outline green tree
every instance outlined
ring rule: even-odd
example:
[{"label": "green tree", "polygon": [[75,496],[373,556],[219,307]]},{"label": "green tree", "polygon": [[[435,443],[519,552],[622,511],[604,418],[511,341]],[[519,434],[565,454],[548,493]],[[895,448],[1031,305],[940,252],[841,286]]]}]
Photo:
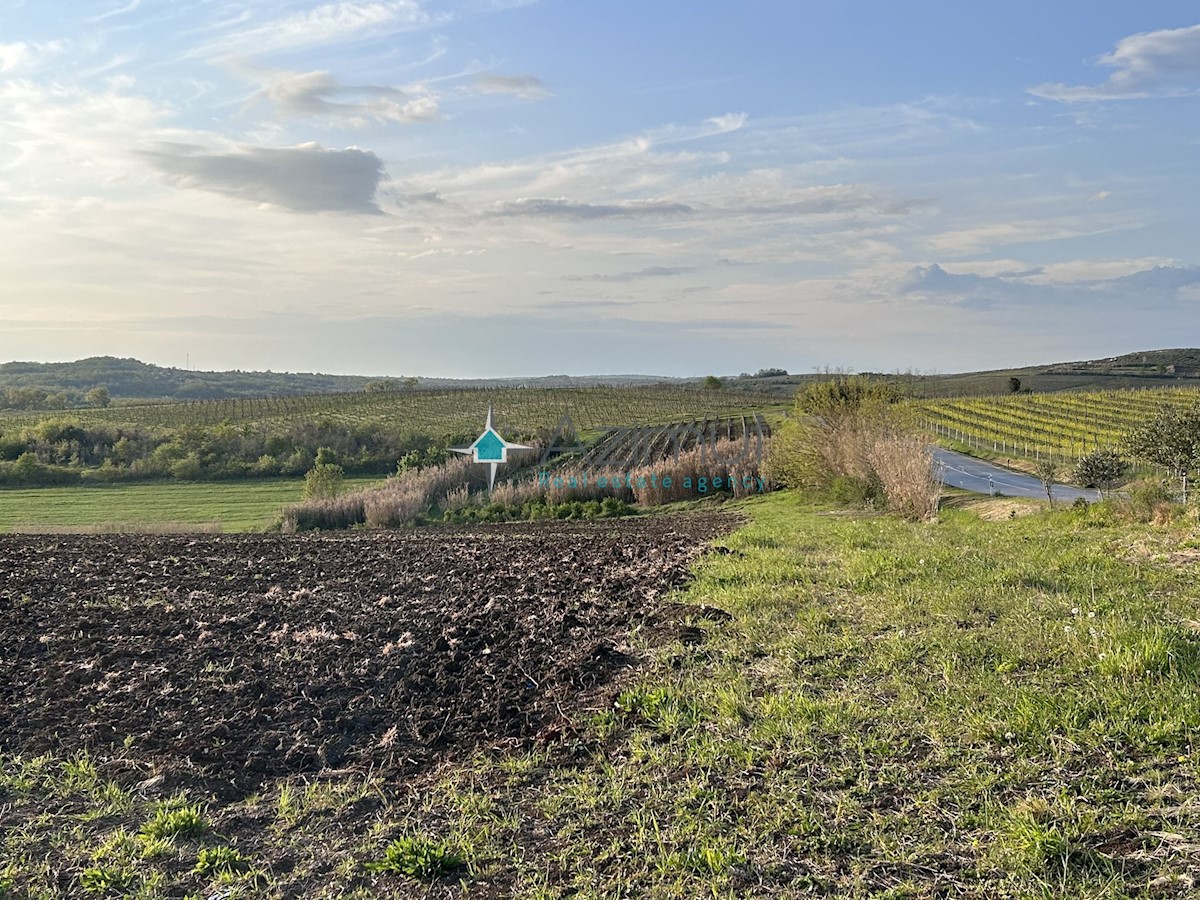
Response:
[{"label": "green tree", "polygon": [[85,395],[85,402],[94,407],[99,408],[106,408],[111,404],[111,399],[107,387],[101,385],[89,390]]},{"label": "green tree", "polygon": [[305,477],[304,499],[329,499],[337,496],[344,488],[344,469],[336,463],[325,462],[315,464]]},{"label": "green tree", "polygon": [[379,393],[394,392],[401,389],[401,384],[398,380],[391,378],[382,378],[367,382],[363,389],[367,393]]},{"label": "green tree", "polygon": [[1016,377],[1010,377],[1008,380],[1009,393],[1019,393],[1022,386],[1021,380]]},{"label": "green tree", "polygon": [[724,388],[724,382],[720,377],[713,375],[707,375],[703,381],[703,388],[710,390],[718,390]]},{"label": "green tree", "polygon": [[1129,433],[1124,440],[1125,448],[1130,454],[1165,467],[1182,480],[1183,498],[1187,502],[1188,476],[1200,463],[1200,405],[1189,409],[1168,408],[1161,411],[1151,421]]},{"label": "green tree", "polygon": [[1102,498],[1106,492],[1128,472],[1128,462],[1117,451],[1109,449],[1095,451],[1081,458],[1074,471],[1074,478],[1077,483],[1098,489]]}]

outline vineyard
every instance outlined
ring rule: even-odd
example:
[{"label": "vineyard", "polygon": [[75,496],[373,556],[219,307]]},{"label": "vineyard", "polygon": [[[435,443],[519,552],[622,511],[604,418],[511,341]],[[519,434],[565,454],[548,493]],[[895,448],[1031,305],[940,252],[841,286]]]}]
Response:
[{"label": "vineyard", "polygon": [[1126,390],[1080,393],[1024,394],[1002,397],[925,401],[917,405],[925,427],[943,439],[978,449],[1020,456],[1070,462],[1094,450],[1117,447],[1128,432],[1166,408],[1190,408],[1200,404],[1200,389],[1162,389],[1158,390]]},{"label": "vineyard", "polygon": [[762,458],[766,439],[771,435],[770,426],[760,413],[749,416],[706,418],[654,426],[629,427],[614,429],[592,447],[582,461],[586,469],[619,469],[629,471],[697,448],[712,449],[726,441],[735,442],[746,458]]},{"label": "vineyard", "polygon": [[158,428],[203,427],[227,423],[233,425],[283,425],[318,421],[343,428],[375,423],[393,431],[440,437],[476,433],[482,425],[489,403],[495,407],[497,427],[507,434],[522,437],[552,428],[568,413],[576,427],[587,432],[620,426],[669,423],[686,416],[740,415],[782,405],[779,397],[666,385],[628,387],[467,389],[434,391],[417,390],[377,393],[351,393],[112,406],[106,409],[74,410],[67,412],[18,412],[0,415],[0,429],[35,424],[53,416],[69,416],[90,423]]}]

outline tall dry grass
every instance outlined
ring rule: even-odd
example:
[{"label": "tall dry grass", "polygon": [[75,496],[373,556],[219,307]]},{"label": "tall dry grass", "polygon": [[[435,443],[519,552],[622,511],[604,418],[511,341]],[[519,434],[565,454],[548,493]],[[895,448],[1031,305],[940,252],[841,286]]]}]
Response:
[{"label": "tall dry grass", "polygon": [[909,424],[902,413],[884,402],[869,402],[856,406],[849,403],[819,415],[805,414],[784,424],[772,440],[766,470],[779,483],[843,500],[870,504],[885,503],[890,512],[912,520],[929,520],[936,516],[941,490],[931,454],[921,433]]},{"label": "tall dry grass", "polygon": [[933,455],[926,440],[920,434],[902,431],[886,431],[877,437],[867,450],[866,456],[884,491],[888,510],[904,518],[916,521],[929,521],[936,517],[941,495],[941,484],[935,469]]},{"label": "tall dry grass", "polygon": [[508,473],[508,480],[498,480],[490,496],[486,494],[488,470],[465,456],[452,458],[443,464],[404,472],[381,485],[327,499],[312,499],[285,509],[282,528],[285,532],[356,527],[394,527],[410,524],[424,516],[439,516],[447,510],[457,511],[475,503],[490,502],[517,509],[532,505],[558,505],[575,501],[602,501],[608,498],[647,506],[717,495],[741,497],[771,489],[771,480],[761,469],[753,445],[730,439],[679,453],[659,463],[627,472],[587,470],[577,467],[559,467],[545,472],[523,467],[537,454],[529,451],[500,471]]}]

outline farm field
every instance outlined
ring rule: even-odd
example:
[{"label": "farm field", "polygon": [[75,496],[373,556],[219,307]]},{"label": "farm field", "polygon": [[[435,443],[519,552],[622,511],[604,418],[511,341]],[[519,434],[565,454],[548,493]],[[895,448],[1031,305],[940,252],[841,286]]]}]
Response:
[{"label": "farm field", "polygon": [[[230,482],[160,482],[58,487],[0,488],[0,533],[23,527],[43,528],[138,527],[151,528],[174,525],[218,525],[225,532],[260,530],[279,518],[281,507],[301,500],[304,478],[277,478],[272,479],[246,479]],[[348,477],[345,483],[351,487],[360,487],[379,482],[380,478]]]},{"label": "farm field", "polygon": [[984,398],[964,398],[919,402],[915,404],[918,419],[926,429],[940,437],[975,449],[1027,457],[1049,457],[1066,462],[1074,460],[1093,450],[1116,447],[1126,432],[1150,419],[1162,408],[1189,408],[1200,404],[1200,389],[1123,390],[1082,393],[1022,394]]},{"label": "farm field", "polygon": [[[32,897],[88,895],[196,896],[221,873],[191,870],[207,850],[249,860],[255,871],[225,881],[243,896],[339,896],[338,889],[389,897],[407,894],[405,879],[362,867],[400,832],[381,823],[390,801],[479,749],[500,752],[556,740],[576,726],[570,715],[634,660],[625,642],[632,627],[671,634],[679,614],[659,598],[682,583],[701,543],[730,529],[734,518],[693,514],[583,527],[562,525],[312,538],[269,536],[9,536],[0,538],[0,709],[0,890]],[[45,816],[84,828],[65,847]],[[320,841],[304,838],[316,815],[323,823]]]},{"label": "farm field", "polygon": [[747,521],[698,561],[697,544],[726,532],[728,520],[655,516],[620,523],[518,526],[345,536],[1,537],[0,636],[15,651],[0,658],[0,716],[17,726],[0,733],[0,880],[13,896],[261,897],[772,898],[830,897],[1107,898],[1190,897],[1200,876],[1200,643],[1194,626],[1200,534],[1193,519],[1155,528],[1122,524],[1111,505],[990,520],[949,508],[931,525],[805,504],[783,492],[737,504]]},{"label": "farm field", "polygon": [[32,424],[53,416],[71,416],[87,422],[154,427],[209,426],[227,422],[233,425],[281,425],[326,422],[341,426],[380,424],[400,432],[425,434],[435,438],[478,433],[489,405],[494,405],[496,427],[514,435],[531,435],[543,429],[553,429],[566,412],[578,430],[590,430],[626,425],[666,423],[682,418],[739,414],[786,408],[786,398],[745,392],[711,390],[673,385],[623,387],[421,390],[375,393],[316,394],[304,396],[120,405],[99,409],[52,412],[0,412],[0,429]]}]

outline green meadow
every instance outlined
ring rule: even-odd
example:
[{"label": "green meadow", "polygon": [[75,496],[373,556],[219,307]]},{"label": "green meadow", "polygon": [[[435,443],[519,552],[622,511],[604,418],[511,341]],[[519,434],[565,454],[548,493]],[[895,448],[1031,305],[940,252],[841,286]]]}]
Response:
[{"label": "green meadow", "polygon": [[[269,526],[279,517],[282,507],[302,499],[304,478],[279,478],[225,482],[151,482],[88,486],[16,488],[0,488],[0,533],[25,528],[61,528],[98,529],[110,527],[155,529],[173,525],[210,526],[228,532],[260,530]],[[364,486],[381,479],[366,477],[346,479],[347,485]]]}]

